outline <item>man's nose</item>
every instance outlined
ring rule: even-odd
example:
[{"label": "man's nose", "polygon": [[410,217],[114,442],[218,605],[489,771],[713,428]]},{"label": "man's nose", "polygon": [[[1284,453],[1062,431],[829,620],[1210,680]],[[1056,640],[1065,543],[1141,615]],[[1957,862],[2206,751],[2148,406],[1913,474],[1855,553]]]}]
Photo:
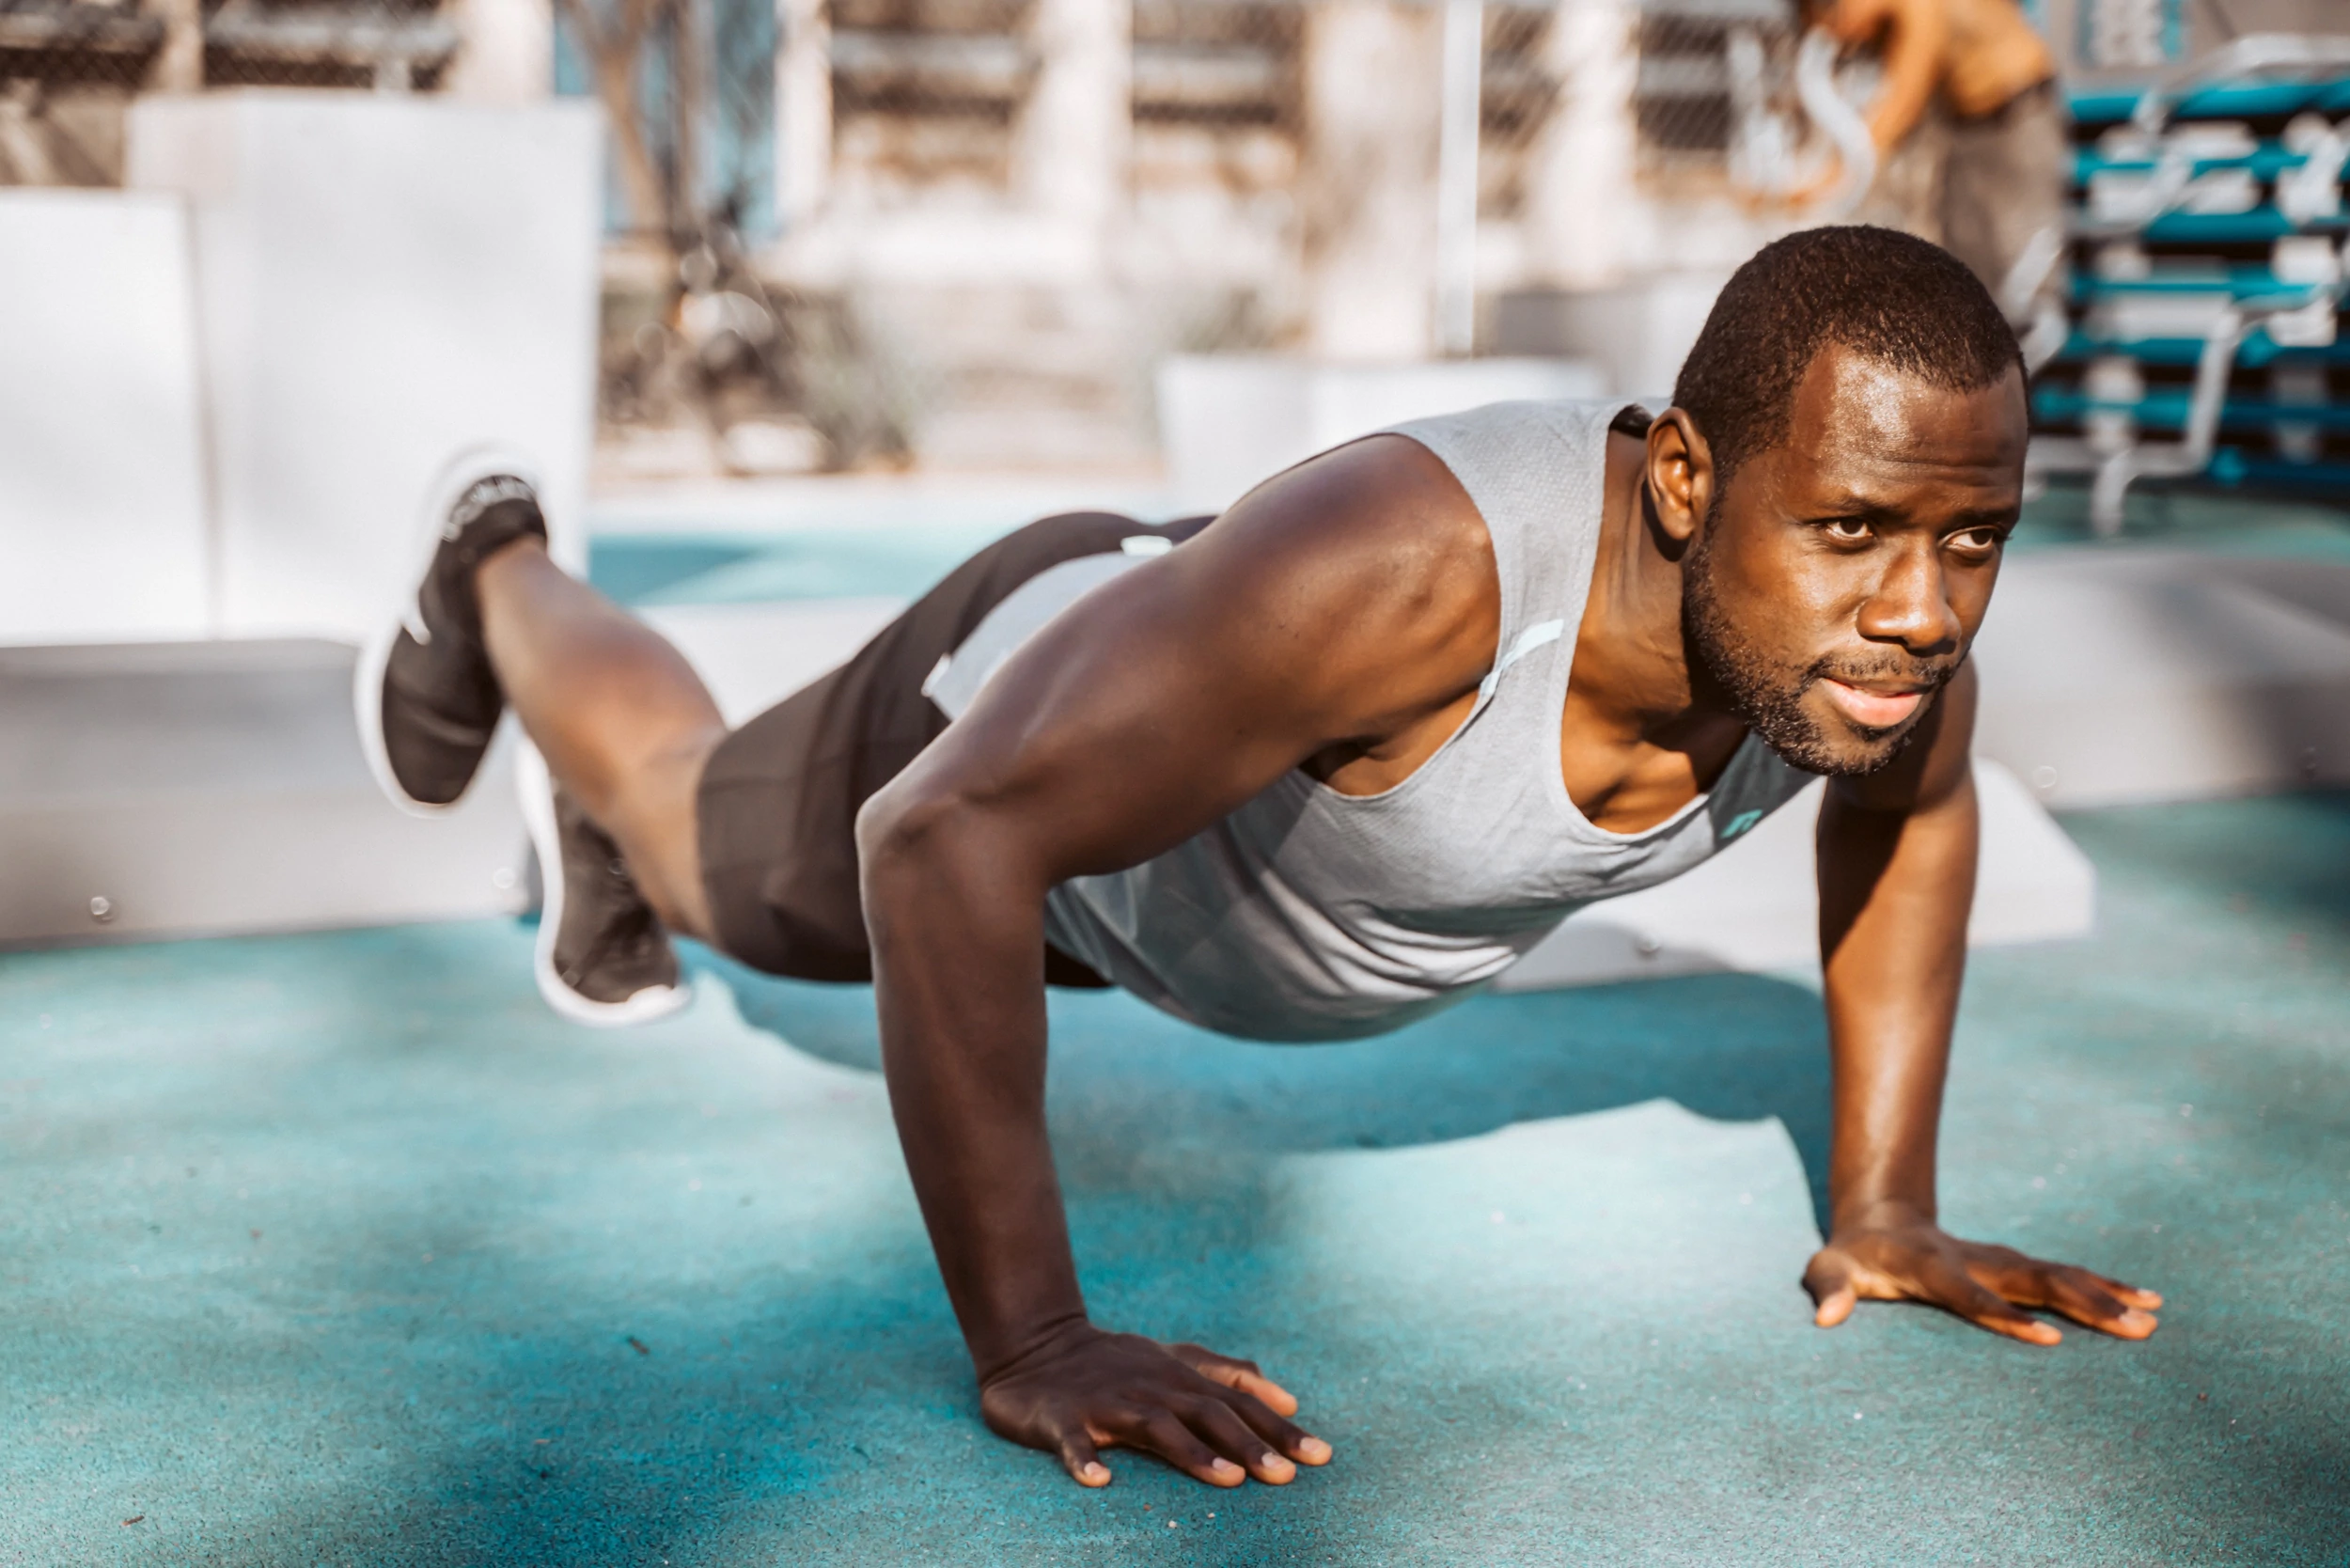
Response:
[{"label": "man's nose", "polygon": [[1885,555],[1885,570],[1860,610],[1857,631],[1872,641],[1901,643],[1908,652],[1920,657],[1950,651],[1963,636],[1964,626],[1949,601],[1938,554],[1927,541],[1913,546],[1906,544]]}]

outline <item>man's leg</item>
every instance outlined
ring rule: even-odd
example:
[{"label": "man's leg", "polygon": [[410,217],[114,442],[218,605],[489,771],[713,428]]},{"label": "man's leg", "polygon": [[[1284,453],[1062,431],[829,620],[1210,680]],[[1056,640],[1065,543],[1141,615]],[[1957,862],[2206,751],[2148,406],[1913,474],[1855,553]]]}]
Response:
[{"label": "man's leg", "polygon": [[554,564],[538,540],[524,538],[489,557],[474,574],[484,639],[499,686],[560,787],[616,841],[639,890],[669,929],[710,942],[715,938],[697,851],[696,793],[703,764],[728,730],[710,693],[680,652],[659,635]]},{"label": "man's leg", "polygon": [[[754,968],[800,979],[852,981],[871,976],[854,844],[857,808],[944,729],[947,718],[922,693],[929,676],[996,604],[1038,573],[1070,557],[1120,549],[1133,535],[1187,539],[1207,518],[1152,526],[1108,514],[1070,514],[1039,522],[986,548],[950,573],[846,663],[731,732],[693,669],[670,644],[551,562],[535,494],[493,454],[468,453],[452,464],[432,508],[431,561],[400,618],[361,661],[353,692],[368,760],[394,804],[423,813],[448,808],[469,789],[510,705],[551,776],[525,782],[525,802],[556,918],[540,921],[540,986],[553,1007],[584,1022],[617,1025],[659,1017],[684,996],[667,932],[690,934]],[[1102,983],[1062,955],[1047,953],[1048,976],[1072,983]]]}]

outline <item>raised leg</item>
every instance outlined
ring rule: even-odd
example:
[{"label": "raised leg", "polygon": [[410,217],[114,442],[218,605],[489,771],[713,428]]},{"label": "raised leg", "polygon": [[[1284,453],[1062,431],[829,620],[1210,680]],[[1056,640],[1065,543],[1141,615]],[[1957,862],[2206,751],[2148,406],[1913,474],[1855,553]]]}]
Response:
[{"label": "raised leg", "polygon": [[489,556],[474,576],[484,638],[500,687],[558,782],[591,820],[617,841],[640,891],[670,930],[708,941],[714,935],[698,858],[695,799],[704,762],[728,730],[713,700],[688,663],[667,640],[554,564],[537,540],[524,538]]}]

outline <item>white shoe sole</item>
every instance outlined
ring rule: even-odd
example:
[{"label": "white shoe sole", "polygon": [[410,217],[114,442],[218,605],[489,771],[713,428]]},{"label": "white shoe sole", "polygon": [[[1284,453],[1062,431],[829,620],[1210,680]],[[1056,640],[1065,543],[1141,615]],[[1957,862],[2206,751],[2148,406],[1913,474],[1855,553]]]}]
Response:
[{"label": "white shoe sole", "polygon": [[680,1011],[692,999],[691,984],[649,987],[618,1003],[600,1003],[579,994],[562,980],[555,958],[555,946],[561,925],[565,898],[563,861],[551,776],[540,752],[525,739],[518,748],[517,779],[522,808],[537,857],[543,895],[534,958],[534,974],[541,996],[554,1011],[570,1020],[593,1027],[615,1027],[649,1023]]},{"label": "white shoe sole", "polygon": [[385,669],[400,631],[411,627],[411,618],[417,615],[415,598],[441,541],[441,531],[449,510],[473,482],[494,474],[511,474],[527,481],[536,492],[541,488],[538,464],[515,449],[484,446],[466,448],[445,464],[428,489],[418,519],[407,590],[399,614],[391,616],[361,652],[353,675],[353,703],[363,751],[372,775],[385,797],[408,815],[430,818],[446,814],[462,804],[472,784],[450,803],[435,804],[415,800],[401,787],[388,759],[382,729],[382,693]]}]

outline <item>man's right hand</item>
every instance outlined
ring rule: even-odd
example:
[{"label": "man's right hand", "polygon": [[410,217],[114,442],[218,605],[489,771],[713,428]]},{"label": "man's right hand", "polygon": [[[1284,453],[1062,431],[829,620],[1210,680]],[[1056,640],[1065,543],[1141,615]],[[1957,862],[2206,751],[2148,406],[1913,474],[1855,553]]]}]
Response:
[{"label": "man's right hand", "polygon": [[995,1432],[1058,1454],[1081,1484],[1107,1484],[1103,1446],[1139,1448],[1212,1484],[1286,1481],[1330,1451],[1285,1420],[1296,1402],[1245,1362],[1091,1327],[1072,1253],[1046,1120],[1045,900],[1058,884],[1140,864],[1200,832],[1312,760],[1371,793],[1456,729],[1495,657],[1501,593],[1490,537],[1469,495],[1427,447],[1382,435],[1312,460],[1261,487],[1194,539],[1093,588],[1023,643],[958,718],[859,810],[856,838],[885,1071],[908,1171]]},{"label": "man's right hand", "polygon": [[1167,1344],[1137,1335],[1109,1333],[1081,1323],[987,1379],[982,1389],[982,1413],[991,1429],[1012,1441],[1057,1453],[1074,1480],[1091,1488],[1110,1484],[1111,1473],[1098,1456],[1104,1447],[1126,1447],[1149,1452],[1208,1484],[1237,1487],[1252,1475],[1262,1483],[1284,1484],[1295,1477],[1295,1464],[1327,1464],[1332,1449],[1284,1419],[1298,1410],[1297,1401],[1248,1361],[1228,1358],[1194,1344]]}]

